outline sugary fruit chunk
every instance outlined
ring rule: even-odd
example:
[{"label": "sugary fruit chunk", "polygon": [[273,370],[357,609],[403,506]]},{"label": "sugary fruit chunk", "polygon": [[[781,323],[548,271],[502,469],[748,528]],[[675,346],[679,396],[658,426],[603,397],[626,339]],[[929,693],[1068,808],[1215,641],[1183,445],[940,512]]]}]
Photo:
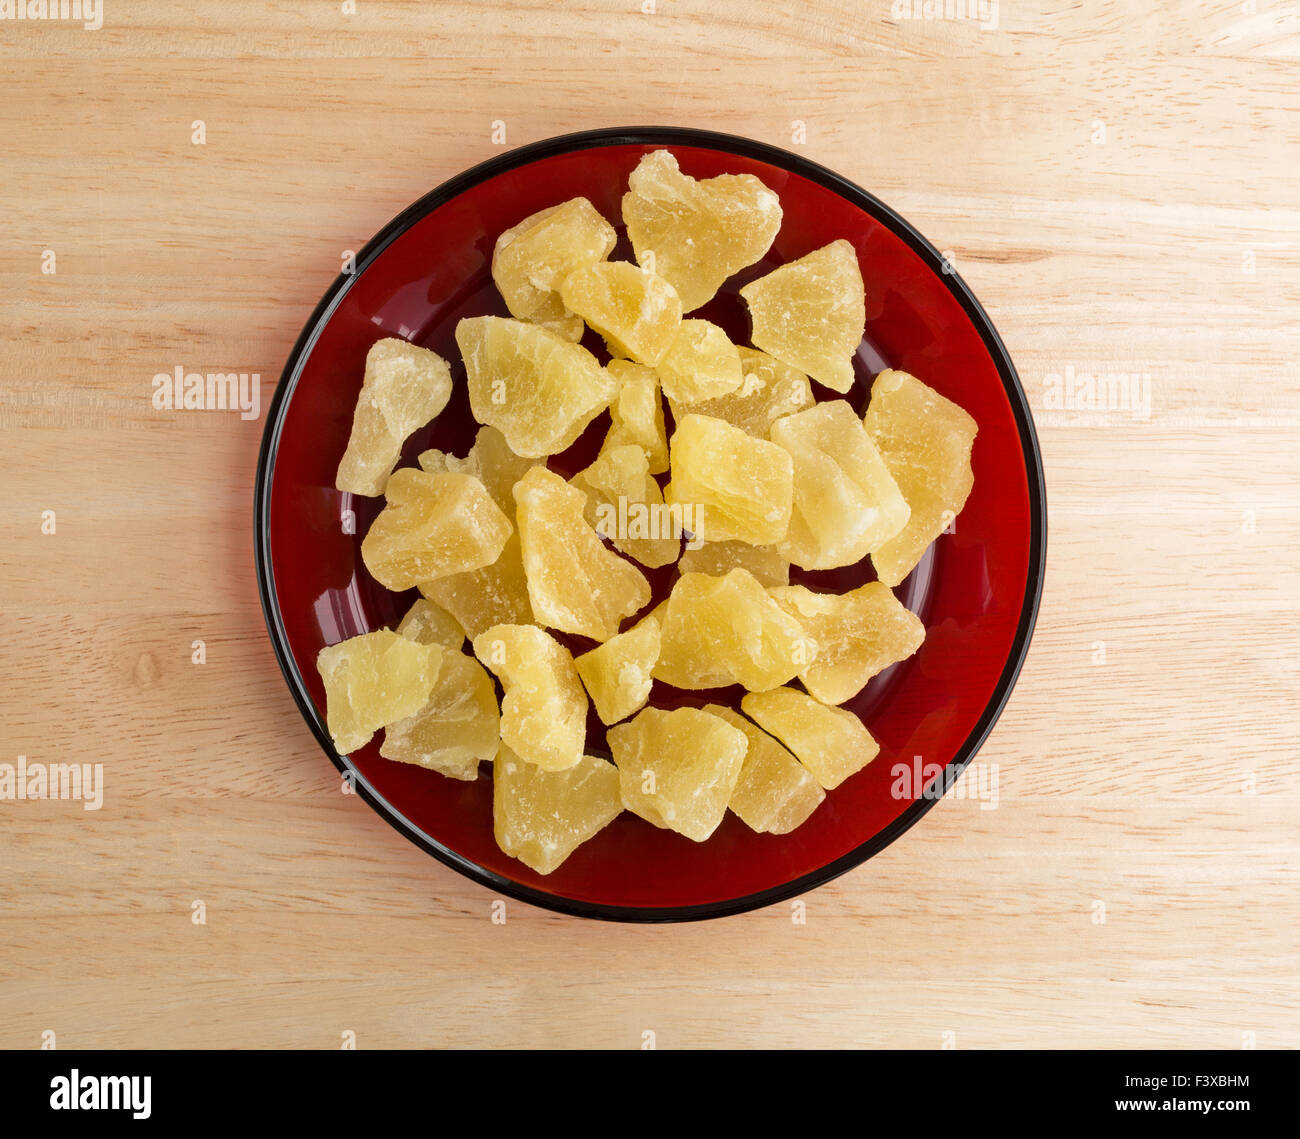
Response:
[{"label": "sugary fruit chunk", "polygon": [[501,234],[496,242],[492,264],[492,277],[513,317],[543,324],[575,341],[582,335],[582,320],[565,308],[558,291],[561,281],[575,270],[605,259],[613,249],[617,238],[614,229],[586,198],[578,197],[532,214]]},{"label": "sugary fruit chunk", "polygon": [[731,708],[710,704],[704,710],[721,718],[744,733],[748,744],[742,768],[728,806],[751,828],[758,832],[786,834],[802,824],[826,797],[822,787],[782,744]]},{"label": "sugary fruit chunk", "polygon": [[440,671],[424,706],[413,715],[389,724],[379,753],[387,759],[419,765],[459,780],[471,781],[477,778],[479,761],[494,759],[499,745],[499,713],[495,687],[490,677],[478,662],[458,650],[443,651]]},{"label": "sugary fruit chunk", "polygon": [[864,423],[911,510],[907,525],[894,537],[871,553],[879,580],[890,586],[899,584],[916,565],[930,544],[942,533],[962,509],[974,483],[970,460],[977,425],[968,413],[908,373],[888,369],[876,377]]},{"label": "sugary fruit chunk", "polygon": [[729,394],[692,404],[670,402],[675,420],[679,420],[686,414],[693,412],[721,419],[761,439],[769,439],[771,426],[777,419],[810,408],[814,402],[809,381],[803,373],[762,352],[742,346],[738,348],[741,361],[743,378],[740,386]]},{"label": "sugary fruit chunk", "polygon": [[434,644],[453,650],[461,650],[466,636],[465,630],[452,614],[437,603],[422,597],[416,600],[398,625],[396,631],[409,639],[425,644]]},{"label": "sugary fruit chunk", "polygon": [[743,376],[739,351],[721,328],[705,320],[682,320],[676,339],[656,367],[663,390],[670,403],[687,405],[724,396],[740,388]]},{"label": "sugary fruit chunk", "polygon": [[879,746],[858,719],[845,709],[825,705],[804,693],[788,688],[777,688],[769,691],[746,694],[742,700],[742,710],[762,728],[783,742],[797,758],[826,789],[832,789],[868,764],[878,754]]},{"label": "sugary fruit chunk", "polygon": [[336,485],[339,490],[369,496],[381,495],[408,436],[434,419],[447,404],[453,387],[448,365],[438,354],[396,338],[385,338],[372,345],[367,354],[363,384],[357,400],[349,441],[337,472]]},{"label": "sugary fruit chunk", "polygon": [[499,848],[543,876],[552,872],[580,845],[595,835],[622,811],[618,771],[611,763],[597,757],[583,756],[577,764],[562,771],[548,771],[521,759],[503,747],[494,765],[493,808],[494,832]]},{"label": "sugary fruit chunk", "polygon": [[470,639],[496,624],[528,624],[534,620],[529,597],[518,533],[512,533],[495,562],[483,568],[419,583],[420,592],[447,610],[463,626]]},{"label": "sugary fruit chunk", "polygon": [[473,651],[480,661],[500,678],[505,695],[501,704],[500,740],[524,760],[550,771],[564,770],[578,763],[583,754],[588,701],[569,651],[545,631],[533,625],[497,625],[473,638]]},{"label": "sugary fruit chunk", "polygon": [[494,563],[512,532],[510,520],[493,501],[481,483],[471,476],[447,473],[434,475],[416,468],[403,468],[393,473],[386,490],[387,504],[372,524],[361,545],[363,561],[373,577],[389,589],[400,591],[444,576],[474,570]]},{"label": "sugary fruit chunk", "polygon": [[579,315],[606,340],[610,353],[652,366],[658,364],[672,345],[681,323],[681,303],[673,287],[659,276],[628,262],[600,262],[570,274],[561,285],[561,297],[568,308]]},{"label": "sugary fruit chunk", "polygon": [[482,426],[477,433],[474,444],[463,459],[438,450],[429,450],[421,453],[418,460],[421,468],[431,473],[449,472],[470,475],[478,479],[501,509],[510,517],[514,512],[513,486],[535,464],[534,460],[517,455],[510,448],[503,433],[493,426]]},{"label": "sugary fruit chunk", "polygon": [[575,658],[575,665],[602,722],[608,725],[626,718],[646,703],[652,687],[652,673],[660,653],[660,630],[658,622],[653,616],[648,616],[627,631],[614,636],[603,644]]},{"label": "sugary fruit chunk", "polygon": [[365,745],[379,728],[413,714],[425,704],[439,673],[443,650],[437,645],[421,644],[389,630],[378,630],[320,649],[316,663],[326,691],[326,722],[339,753],[347,754]]},{"label": "sugary fruit chunk", "polygon": [[635,444],[604,449],[593,463],[573,477],[571,483],[588,495],[585,517],[600,536],[609,540],[621,551],[647,567],[660,567],[676,560],[681,548],[681,534],[664,502],[662,490],[650,473],[644,451]]},{"label": "sugary fruit chunk", "polygon": [[774,443],[754,437],[722,420],[690,413],[679,421],[670,441],[671,481],[664,493],[667,503],[681,505],[685,522],[688,511],[695,524],[686,526],[694,535],[706,541],[740,540],[755,545],[771,545],[784,539],[790,520],[793,485],[793,465],[789,453]]},{"label": "sugary fruit chunk", "polygon": [[869,680],[887,667],[913,654],[922,644],[925,634],[924,624],[898,601],[890,588],[879,582],[872,582],[843,594],[817,593],[798,585],[769,589],[770,596],[800,624],[817,649],[797,675],[809,692],[825,704],[842,704],[860,692]]},{"label": "sugary fruit chunk", "polygon": [[757,547],[738,541],[700,543],[696,548],[686,547],[678,563],[680,574],[697,573],[721,576],[736,568],[745,569],[764,587],[787,585],[789,580],[789,562],[771,547]]},{"label": "sugary fruit chunk", "polygon": [[611,360],[607,367],[608,372],[618,385],[618,392],[610,406],[611,425],[603,445],[604,449],[631,444],[641,447],[646,456],[650,473],[659,474],[669,469],[669,455],[658,376],[652,368],[624,360]]},{"label": "sugary fruit chunk", "polygon": [[584,517],[587,495],[544,467],[534,467],[515,487],[519,533],[532,612],[540,623],[562,631],[604,641],[616,633],[621,620],[647,605],[651,590],[645,576],[631,564],[606,548]]},{"label": "sugary fruit chunk", "polygon": [[674,156],[664,149],[645,155],[631,175],[621,208],[637,260],[666,278],[680,294],[684,311],[692,311],[709,301],[728,277],[759,260],[766,253],[781,226],[782,212],[778,196],[752,175],[722,175],[700,181],[682,173]]},{"label": "sugary fruit chunk", "polygon": [[909,508],[864,426],[846,401],[834,400],[777,420],[771,427],[772,440],[789,452],[793,460],[793,511],[785,540],[777,547],[783,556],[805,569],[828,569],[855,564],[899,532],[908,520]]},{"label": "sugary fruit chunk", "polygon": [[848,241],[840,239],[776,269],[742,288],[740,292],[750,311],[752,344],[842,394],[851,390],[854,377],[852,361],[865,332],[865,292],[856,251]]},{"label": "sugary fruit chunk", "polygon": [[742,767],[748,743],[743,732],[708,712],[692,708],[665,709],[645,708],[633,719],[611,728],[606,735],[619,773],[622,804],[657,827],[676,831],[699,843],[706,840],[721,822]]},{"label": "sugary fruit chunk", "polygon": [[737,683],[753,691],[769,689],[791,680],[804,663],[810,647],[800,625],[773,600],[749,572],[736,568],[722,577],[691,573],[684,574],[675,582],[662,618],[660,656],[653,675],[674,687],[692,689],[719,687]]},{"label": "sugary fruit chunk", "polygon": [[456,339],[465,363],[469,396],[473,413],[478,422],[499,428],[514,454],[533,459],[564,451],[608,404],[615,394],[615,383],[588,350],[543,327],[521,321],[489,316],[462,319],[456,327]]}]

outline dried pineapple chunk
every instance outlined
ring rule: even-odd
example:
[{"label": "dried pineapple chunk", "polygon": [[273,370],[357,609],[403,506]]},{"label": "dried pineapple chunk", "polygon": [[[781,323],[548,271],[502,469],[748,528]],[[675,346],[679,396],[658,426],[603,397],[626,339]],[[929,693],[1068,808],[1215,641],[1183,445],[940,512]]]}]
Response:
[{"label": "dried pineapple chunk", "polygon": [[577,657],[575,665],[602,722],[609,725],[626,718],[646,704],[653,682],[652,673],[660,652],[660,627],[654,616],[648,616],[627,631],[616,635],[594,649]]},{"label": "dried pineapple chunk", "polygon": [[704,710],[724,720],[745,734],[748,745],[742,768],[729,803],[730,808],[754,831],[778,834],[789,833],[804,822],[826,797],[823,788],[782,744],[730,708],[710,703]]},{"label": "dried pineapple chunk", "polygon": [[434,475],[415,468],[403,468],[393,473],[386,488],[387,504],[372,524],[361,545],[363,561],[373,577],[389,589],[401,591],[434,579],[487,566],[496,561],[513,530],[509,519],[493,501],[481,483],[471,476],[447,473]]},{"label": "dried pineapple chunk", "polygon": [[852,361],[865,333],[865,291],[856,252],[852,244],[842,238],[776,269],[742,288],[739,293],[749,307],[753,345],[838,392],[849,392],[854,380]]},{"label": "dried pineapple chunk", "polygon": [[501,703],[500,740],[521,758],[551,772],[570,768],[581,760],[585,741],[588,701],[569,651],[545,631],[533,625],[497,625],[486,630],[473,639],[474,653],[483,664],[500,678],[505,695]]},{"label": "dried pineapple chunk", "polygon": [[631,444],[639,445],[645,453],[649,471],[654,475],[668,470],[669,458],[659,380],[653,368],[624,360],[611,360],[606,369],[619,386],[618,392],[610,406],[611,425],[602,449]]},{"label": "dried pineapple chunk", "polygon": [[600,262],[570,274],[561,285],[561,297],[568,308],[579,315],[605,339],[611,353],[651,366],[658,364],[672,345],[681,323],[681,303],[673,287],[657,275],[628,262]]},{"label": "dried pineapple chunk", "polygon": [[390,630],[378,630],[320,649],[316,664],[325,687],[327,724],[337,750],[345,755],[365,745],[379,728],[410,715],[425,704],[439,674],[443,651],[439,646],[420,644]]},{"label": "dried pineapple chunk", "polygon": [[780,553],[794,564],[813,570],[836,568],[858,562],[902,530],[910,512],[894,480],[862,423],[846,401],[834,400],[776,421],[771,427],[772,441],[787,450],[793,459],[793,511],[785,540],[777,546]]},{"label": "dried pineapple chunk", "polygon": [[453,388],[448,364],[438,354],[396,338],[385,338],[372,345],[367,354],[363,384],[357,400],[349,441],[337,471],[336,486],[341,491],[370,496],[381,495],[408,436],[434,419],[445,408]]},{"label": "dried pineapple chunk", "polygon": [[593,756],[582,756],[578,763],[562,771],[548,771],[522,760],[504,746],[494,766],[493,815],[495,839],[502,850],[544,876],[558,868],[577,847],[595,835],[622,812],[618,771],[611,763]]},{"label": "dried pineapple chunk", "polygon": [[606,548],[584,517],[588,496],[556,474],[541,466],[533,468],[515,487],[518,526],[532,612],[540,623],[567,632],[605,641],[617,632],[620,621],[645,606],[651,597],[647,579],[634,566]]},{"label": "dried pineapple chunk", "polygon": [[771,426],[777,419],[810,408],[814,402],[809,381],[803,373],[760,351],[742,346],[738,349],[742,367],[742,383],[732,393],[692,404],[670,401],[674,417],[678,421],[686,414],[693,412],[721,419],[761,439],[769,439]]},{"label": "dried pineapple chunk", "polygon": [[699,414],[688,414],[678,423],[670,441],[671,481],[665,491],[666,502],[682,507],[684,518],[688,507],[694,518],[692,533],[703,541],[741,540],[754,545],[771,545],[784,539],[790,521],[793,487],[793,466],[789,453],[775,444],[754,437],[724,421]]},{"label": "dried pineapple chunk", "polygon": [[661,150],[645,155],[629,178],[629,190],[622,202],[623,216],[638,262],[666,278],[680,294],[684,312],[693,311],[709,301],[728,277],[759,260],[767,252],[781,226],[782,212],[778,196],[752,175],[723,175],[699,181],[680,172],[676,158],[669,151]]},{"label": "dried pineapple chunk", "polygon": [[456,327],[456,339],[465,363],[469,396],[473,413],[478,422],[499,428],[514,454],[534,459],[566,450],[615,395],[615,383],[588,350],[543,327],[516,320],[487,316],[462,319]]},{"label": "dried pineapple chunk", "polygon": [[903,530],[871,553],[879,580],[890,586],[897,585],[912,571],[928,547],[961,511],[974,484],[970,458],[978,426],[968,413],[908,373],[888,369],[876,376],[864,424],[912,511]]},{"label": "dried pineapple chunk", "polygon": [[868,764],[878,754],[879,746],[859,720],[845,709],[825,705],[804,693],[788,688],[777,688],[769,691],[748,693],[742,698],[742,710],[761,727],[784,743],[796,757],[827,790],[832,789]]},{"label": "dried pineapple chunk", "polygon": [[656,369],[665,395],[674,406],[693,404],[728,395],[741,386],[743,375],[739,351],[720,327],[705,320],[691,319],[682,321],[677,335],[668,351],[659,362]]},{"label": "dried pineapple chunk", "polygon": [[482,426],[477,433],[474,444],[463,459],[438,450],[429,450],[421,453],[417,459],[421,468],[431,473],[449,472],[470,475],[478,479],[501,509],[510,517],[514,514],[513,486],[535,464],[534,460],[517,455],[510,448],[503,433],[493,426]]},{"label": "dried pineapple chunk", "polygon": [[662,491],[650,473],[644,451],[636,444],[603,449],[594,462],[570,480],[572,485],[582,490],[588,497],[585,517],[600,536],[609,540],[622,552],[648,567],[660,567],[676,560],[681,550],[681,534],[665,506]]},{"label": "dried pineapple chunk", "polygon": [[489,627],[499,624],[528,624],[534,620],[529,597],[518,533],[512,533],[495,562],[483,568],[419,583],[420,592],[453,615],[471,639]]},{"label": "dried pineapple chunk", "polygon": [[815,656],[799,671],[799,678],[814,697],[826,704],[842,704],[862,690],[869,680],[887,667],[915,653],[926,636],[923,622],[897,601],[891,589],[879,582],[872,582],[843,594],[817,593],[798,585],[769,589],[770,596],[801,625],[816,646]]},{"label": "dried pineapple chunk", "polygon": [[722,577],[733,568],[742,568],[752,574],[759,583],[766,587],[787,585],[789,581],[789,562],[772,548],[753,546],[743,542],[729,541],[725,542],[706,542],[684,551],[678,563],[680,573],[701,573]]},{"label": "dried pineapple chunk", "polygon": [[747,746],[746,736],[738,729],[707,712],[692,708],[663,709],[645,708],[633,719],[611,728],[606,735],[619,773],[622,802],[627,808],[658,827],[676,831],[699,843],[706,840],[722,821],[741,770]]},{"label": "dried pineapple chunk", "polygon": [[452,650],[461,650],[466,636],[465,630],[453,615],[444,608],[431,600],[422,597],[416,600],[398,625],[396,632],[410,639],[425,644],[436,644]]}]

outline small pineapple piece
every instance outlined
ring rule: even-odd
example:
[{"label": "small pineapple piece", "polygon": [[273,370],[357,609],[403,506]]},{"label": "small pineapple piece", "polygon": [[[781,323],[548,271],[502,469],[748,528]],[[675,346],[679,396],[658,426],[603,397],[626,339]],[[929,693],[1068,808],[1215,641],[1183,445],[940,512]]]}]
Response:
[{"label": "small pineapple piece", "polygon": [[644,451],[635,445],[604,448],[593,463],[570,480],[572,485],[582,490],[588,497],[585,517],[600,536],[610,541],[622,552],[648,567],[660,567],[676,560],[681,548],[681,533],[674,526],[658,483],[650,474]]},{"label": "small pineapple piece", "polygon": [[610,729],[607,736],[619,774],[623,806],[660,828],[676,831],[699,843],[706,840],[722,821],[743,765],[747,742],[743,732],[710,713],[689,707],[667,711],[653,707],[642,710],[635,718]]},{"label": "small pineapple piece", "polygon": [[401,591],[434,579],[485,567],[496,561],[512,532],[511,522],[490,497],[481,482],[471,476],[449,473],[433,475],[416,468],[403,468],[393,473],[386,490],[387,504],[372,524],[361,545],[363,561],[373,577],[388,589]]},{"label": "small pineapple piece", "polygon": [[581,760],[585,741],[588,701],[569,651],[545,631],[533,625],[497,625],[486,630],[473,639],[474,653],[483,664],[500,678],[505,693],[501,705],[500,740],[521,758],[550,772],[570,768]]},{"label": "small pineapple piece", "polygon": [[518,526],[532,612],[541,624],[604,642],[617,632],[620,621],[648,604],[651,590],[645,576],[631,564],[606,548],[584,517],[588,496],[556,474],[541,466],[533,468],[515,487]]},{"label": "small pineapple piece", "polygon": [[628,717],[646,703],[652,687],[652,673],[659,656],[661,639],[658,621],[651,614],[634,626],[576,658],[575,665],[603,723],[608,726]]},{"label": "small pineapple piece", "polygon": [[491,626],[499,624],[528,624],[534,622],[518,534],[512,533],[495,562],[483,568],[419,583],[420,592],[452,614],[472,639]]},{"label": "small pineapple piece", "polygon": [[803,373],[763,352],[740,345],[738,349],[743,377],[740,386],[728,394],[692,404],[670,401],[675,420],[679,420],[686,414],[693,412],[721,419],[760,439],[769,439],[771,426],[777,419],[810,408],[814,402],[809,381]]},{"label": "small pineapple piece", "polygon": [[903,530],[871,553],[879,580],[890,586],[898,585],[917,564],[930,544],[942,533],[962,509],[974,484],[970,458],[978,426],[968,413],[908,373],[887,369],[876,377],[864,423],[909,506],[911,516]]},{"label": "small pineapple piece", "polygon": [[327,727],[338,751],[345,755],[364,746],[379,728],[413,714],[426,703],[439,674],[443,651],[438,645],[420,644],[387,629],[359,635],[319,650],[316,664],[325,688]]},{"label": "small pineapple piece", "polygon": [[517,320],[487,316],[462,319],[456,327],[456,339],[465,363],[471,409],[478,422],[499,428],[515,455],[536,459],[568,448],[615,395],[615,384],[590,352],[549,329]]},{"label": "small pineapple piece", "polygon": [[583,756],[576,765],[556,773],[526,762],[503,746],[494,766],[493,815],[495,839],[502,850],[544,876],[558,868],[577,847],[595,835],[622,812],[618,770],[610,763],[594,756]]},{"label": "small pineapple piece", "polygon": [[669,151],[661,150],[645,155],[629,178],[629,192],[623,197],[622,212],[638,262],[665,277],[680,293],[684,312],[693,311],[709,301],[728,277],[759,260],[767,252],[781,226],[782,212],[778,196],[752,175],[723,175],[699,181],[680,172],[676,158]]},{"label": "small pineapple piece", "polygon": [[813,571],[855,564],[897,534],[908,521],[909,508],[865,428],[846,400],[834,400],[776,421],[771,427],[772,441],[787,450],[793,459],[793,512],[785,539],[778,547],[780,553],[794,564]]},{"label": "small pineapple piece", "polygon": [[857,254],[852,244],[842,238],[776,269],[742,288],[740,294],[750,310],[752,344],[839,393],[849,392],[854,382],[853,360],[865,333],[865,293]]},{"label": "small pineapple piece", "polygon": [[570,274],[561,285],[561,297],[568,308],[579,315],[605,339],[611,353],[651,366],[658,364],[672,345],[681,323],[681,303],[673,287],[660,277],[628,262],[600,262]]},{"label": "small pineapple piece", "polygon": [[619,384],[618,392],[610,406],[612,423],[603,445],[603,449],[630,444],[640,446],[646,455],[649,471],[654,475],[669,470],[669,457],[659,379],[653,368],[624,360],[611,360],[607,367],[608,374]]},{"label": "small pineapple piece", "polygon": [[463,459],[438,450],[429,450],[421,453],[417,459],[421,468],[431,473],[449,472],[470,475],[478,479],[501,509],[510,517],[514,514],[513,486],[535,464],[533,460],[519,456],[511,450],[503,433],[493,426],[481,426],[478,431],[473,446]]},{"label": "small pineapple piece", "polygon": [[674,406],[694,404],[728,395],[740,388],[743,376],[739,351],[720,327],[705,320],[683,320],[670,348],[656,366],[664,394]]},{"label": "small pineapple piece", "polygon": [[452,614],[444,608],[431,600],[422,597],[416,600],[398,625],[396,631],[407,638],[423,644],[436,644],[448,649],[460,651],[466,638],[465,630]]},{"label": "small pineapple piece", "polygon": [[922,644],[925,634],[924,624],[898,601],[891,589],[879,582],[872,582],[843,594],[817,593],[798,585],[769,589],[770,594],[780,607],[798,621],[816,646],[815,656],[799,671],[799,678],[814,697],[826,704],[842,704],[860,692],[872,678],[887,667],[912,655]]},{"label": "small pineapple piece", "polygon": [[480,761],[494,759],[499,745],[499,712],[495,687],[489,675],[478,662],[460,651],[449,649],[442,654],[440,671],[425,705],[413,715],[388,725],[379,754],[387,759],[419,765],[459,780],[472,781],[477,778]]},{"label": "small pineapple piece", "polygon": [[678,423],[670,441],[671,481],[665,491],[666,501],[694,514],[693,535],[705,541],[741,540],[757,546],[774,544],[784,539],[790,520],[793,489],[793,465],[789,453],[774,443],[754,437],[724,421],[699,414],[688,414]]},{"label": "small pineapple piece", "polygon": [[868,764],[878,754],[879,746],[859,720],[847,710],[822,704],[806,694],[790,688],[776,688],[769,691],[747,693],[742,700],[742,710],[762,728],[783,742],[798,759],[827,790],[832,789]]},{"label": "small pineapple piece", "polygon": [[448,365],[438,354],[396,338],[384,338],[373,344],[367,353],[364,378],[357,401],[349,441],[337,471],[336,486],[341,491],[370,496],[381,495],[408,436],[434,419],[446,406],[453,387]]},{"label": "small pineapple piece", "polygon": [[688,546],[678,561],[679,573],[701,573],[721,577],[734,568],[746,569],[764,587],[788,585],[789,579],[789,562],[772,548],[753,546],[743,542],[728,541],[724,542],[705,542],[692,549]]}]

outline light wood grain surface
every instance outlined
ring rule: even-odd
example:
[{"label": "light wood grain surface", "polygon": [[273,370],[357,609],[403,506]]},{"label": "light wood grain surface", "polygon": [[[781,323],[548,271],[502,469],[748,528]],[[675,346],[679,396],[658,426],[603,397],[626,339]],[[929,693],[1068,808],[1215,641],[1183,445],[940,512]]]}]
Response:
[{"label": "light wood grain surface", "polygon": [[[730,0],[469,3],[303,2],[108,0],[98,31],[63,21],[1,21],[0,430],[3,443],[0,763],[103,763],[104,803],[0,801],[0,1045],[308,1047],[497,1046],[718,1046],[1294,1047],[1300,1044],[1297,792],[1300,554],[1300,10],[1295,3],[1000,3],[995,19],[912,19],[912,4]],[[294,337],[348,251],[433,185],[494,153],[498,119],[509,147],[574,129],[645,122],[721,129],[800,150],[881,195],[952,256],[1006,338],[1036,412],[1049,484],[1050,545],[1044,606],[1022,680],[978,761],[999,773],[997,805],[948,800],[879,858],[807,897],[805,926],[784,905],[719,922],[641,929],[568,919],[509,902],[504,925],[491,921],[493,896],[408,845],[357,798],[344,798],[280,679],[261,620],[252,570],[251,488],[262,419],[153,410],[151,377],[175,369],[260,372],[264,408]],[[1150,410],[1054,405],[1069,376],[1130,375]]]}]

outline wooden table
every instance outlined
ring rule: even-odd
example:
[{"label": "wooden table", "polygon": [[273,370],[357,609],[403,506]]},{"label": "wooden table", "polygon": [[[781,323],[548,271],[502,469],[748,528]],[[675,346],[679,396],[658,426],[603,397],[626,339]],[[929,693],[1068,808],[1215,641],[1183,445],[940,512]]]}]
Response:
[{"label": "wooden table", "polygon": [[[99,31],[60,21],[3,22],[0,425],[3,429],[2,763],[103,763],[102,809],[71,801],[0,802],[0,1044],[79,1046],[338,1047],[349,1032],[360,1046],[643,1046],[807,1046],[1297,1046],[1297,760],[1299,552],[1300,30],[1293,3],[1001,4],[995,21],[914,19],[911,4],[709,0],[472,4],[292,2],[136,0],[109,4]],[[785,905],[725,921],[654,929],[561,918],[511,902],[504,925],[491,921],[493,897],[410,846],[356,798],[344,798],[281,681],[264,629],[252,573],[251,483],[263,421],[230,414],[155,411],[151,378],[172,370],[260,372],[263,408],[295,335],[349,251],[430,186],[507,147],[579,128],[651,122],[721,129],[797,149],[876,192],[951,254],[1010,344],[1038,419],[1049,484],[1051,541],[1045,601],[1024,676],[980,760],[999,771],[998,809],[950,800],[874,861],[806,898],[806,926]],[[1129,405],[1088,403],[1087,376],[1108,376]]]}]

